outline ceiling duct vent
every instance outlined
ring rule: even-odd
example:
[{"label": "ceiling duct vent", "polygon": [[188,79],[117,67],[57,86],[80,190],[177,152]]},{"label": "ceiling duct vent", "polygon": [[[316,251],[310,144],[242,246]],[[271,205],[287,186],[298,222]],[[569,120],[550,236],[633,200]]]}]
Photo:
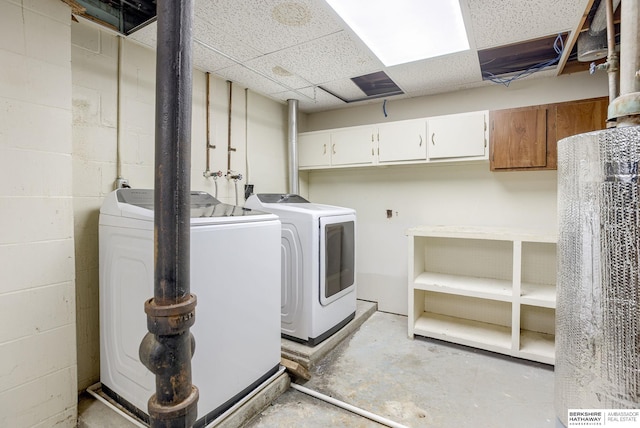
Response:
[{"label": "ceiling duct vent", "polygon": [[516,44],[481,50],[477,51],[480,64],[483,80],[492,80],[498,76],[513,75],[511,74],[533,72],[556,65],[562,53],[562,47],[567,38],[568,33],[564,33],[559,35],[553,35],[543,38],[521,42]]},{"label": "ceiling duct vent", "polygon": [[404,92],[382,71],[373,73],[357,77],[350,79],[369,97],[378,97],[402,94]]},{"label": "ceiling duct vent", "polygon": [[404,93],[384,71],[377,72],[352,78],[351,81],[366,95],[365,97],[353,98],[350,99],[342,96],[320,85],[319,88],[347,103],[355,102],[378,98],[402,94]]}]

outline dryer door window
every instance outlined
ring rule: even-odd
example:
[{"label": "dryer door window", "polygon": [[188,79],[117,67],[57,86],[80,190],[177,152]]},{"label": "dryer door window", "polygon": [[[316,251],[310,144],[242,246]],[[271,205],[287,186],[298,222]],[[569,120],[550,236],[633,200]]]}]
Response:
[{"label": "dryer door window", "polygon": [[322,304],[327,304],[335,300],[350,291],[355,282],[355,221],[351,220],[332,223],[324,222],[321,232],[321,292],[320,299]]}]

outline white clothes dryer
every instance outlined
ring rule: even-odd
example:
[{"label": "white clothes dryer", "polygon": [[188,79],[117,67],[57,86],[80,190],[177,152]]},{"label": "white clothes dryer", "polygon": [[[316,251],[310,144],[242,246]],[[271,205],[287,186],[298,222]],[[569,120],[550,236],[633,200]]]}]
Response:
[{"label": "white clothes dryer", "polygon": [[282,223],[281,248],[282,255],[281,306],[281,332],[283,337],[314,346],[329,337],[354,318],[356,309],[355,247],[356,225],[356,215],[353,209],[312,203],[296,194],[258,194],[248,197],[245,207],[276,214]]},{"label": "white clothes dryer", "polygon": [[[205,192],[191,192],[190,265],[190,289],[197,296],[196,321],[191,330],[197,344],[192,361],[192,381],[199,389],[196,427],[203,427],[278,372],[280,359],[279,291],[280,287],[280,223],[275,215],[221,203]],[[154,222],[153,189],[119,189],[107,195],[101,209],[99,224],[100,372],[103,391],[139,417],[148,422],[147,401],[155,391],[155,376],[139,361],[138,348],[147,331],[147,321],[143,303],[154,294]]]}]

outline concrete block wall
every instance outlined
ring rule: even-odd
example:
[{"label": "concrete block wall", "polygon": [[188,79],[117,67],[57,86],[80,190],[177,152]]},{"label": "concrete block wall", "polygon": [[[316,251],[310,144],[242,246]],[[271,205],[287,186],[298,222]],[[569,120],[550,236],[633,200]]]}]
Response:
[{"label": "concrete block wall", "polygon": [[[118,35],[102,27],[83,20],[71,24],[71,39],[73,126],[73,201],[76,261],[78,392],[99,381],[99,319],[98,235],[99,211],[105,196],[113,190],[117,174],[117,141]],[[231,146],[237,150],[231,153],[231,169],[244,176],[238,183],[238,205],[244,205],[243,186],[249,178],[260,192],[281,192],[286,190],[286,106],[244,89],[234,83],[232,93]],[[121,174],[134,188],[153,188],[155,167],[155,52],[148,47],[123,39],[122,46],[120,127],[121,131]],[[193,82],[191,169],[191,188],[215,194],[215,184],[212,178],[202,177],[206,167],[206,74],[194,69]],[[228,82],[210,76],[210,142],[217,147],[209,152],[211,170],[227,172],[228,122]],[[218,200],[235,204],[235,183],[224,178],[218,178]]]},{"label": "concrete block wall", "polygon": [[73,194],[74,230],[76,253],[76,288],[78,379],[78,389],[82,390],[99,381],[99,331],[97,327],[99,320],[98,277],[98,230],[99,210],[103,199],[113,188],[116,175],[117,99],[117,65],[118,49],[116,37],[99,30],[98,26],[90,26],[72,23],[71,32],[73,126],[72,130],[73,152]]},{"label": "concrete block wall", "polygon": [[70,8],[58,0],[0,0],[0,270],[2,277],[0,286],[0,427],[74,427],[77,418],[75,309],[71,121]]}]

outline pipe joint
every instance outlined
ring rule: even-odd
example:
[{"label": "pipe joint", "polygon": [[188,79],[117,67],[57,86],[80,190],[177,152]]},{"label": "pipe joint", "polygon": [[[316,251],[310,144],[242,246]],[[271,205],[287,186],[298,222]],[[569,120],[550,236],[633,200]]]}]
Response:
[{"label": "pipe joint", "polygon": [[[163,376],[169,375],[176,369],[171,366],[172,361],[175,357],[175,352],[173,352],[173,348],[163,336],[159,337],[151,333],[147,333],[141,343],[139,350],[139,356],[141,361],[145,367],[150,370],[153,374]],[[195,350],[195,337],[189,332],[190,352],[190,356],[193,357]]]},{"label": "pipe joint", "polygon": [[213,177],[214,180],[218,179],[216,178],[223,176],[222,171],[219,171],[215,172],[207,169],[207,170],[203,172],[203,176],[206,178]]},{"label": "pipe joint", "polygon": [[148,407],[149,413],[156,426],[176,428],[192,427],[196,421],[197,417],[197,404],[199,397],[199,391],[196,386],[191,385],[191,392],[183,401],[171,404],[160,404],[157,400],[157,395],[154,394],[148,401]]},{"label": "pipe joint", "polygon": [[239,181],[243,179],[243,177],[241,173],[234,174],[232,171],[229,171],[226,175],[225,177],[230,180]]},{"label": "pipe joint", "polygon": [[157,305],[154,297],[145,302],[145,312],[147,315],[147,326],[149,333],[157,335],[175,335],[180,334],[188,330],[195,322],[195,308],[197,301],[195,294],[190,294],[186,300],[178,303],[166,305]]}]

